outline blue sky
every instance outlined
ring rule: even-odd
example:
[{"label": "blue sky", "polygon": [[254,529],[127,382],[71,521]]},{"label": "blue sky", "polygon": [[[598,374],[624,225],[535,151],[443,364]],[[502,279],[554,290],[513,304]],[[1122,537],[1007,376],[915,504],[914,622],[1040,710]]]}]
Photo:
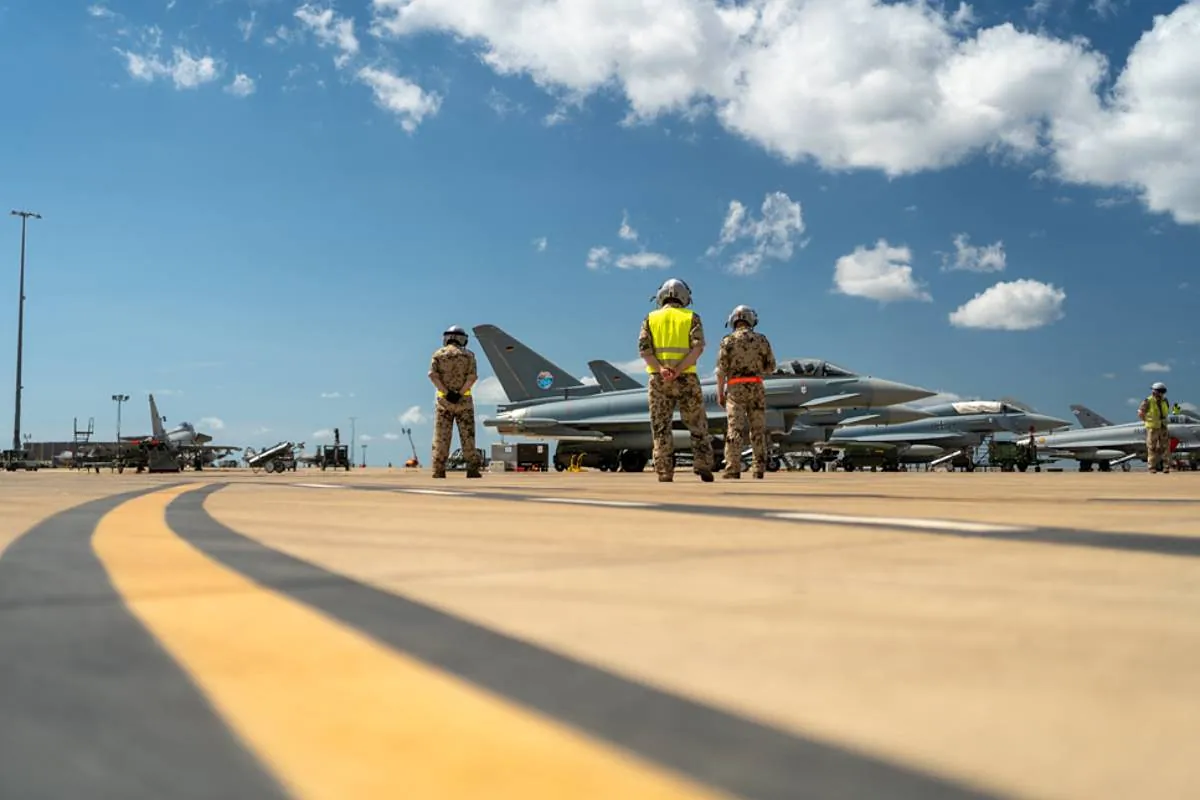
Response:
[{"label": "blue sky", "polygon": [[[344,0],[332,6],[281,0],[0,2],[0,68],[11,77],[0,91],[8,122],[0,131],[0,195],[8,207],[44,214],[29,224],[23,429],[36,439],[69,438],[72,417],[94,417],[100,435],[112,434],[115,391],[131,394],[124,430],[148,425],[145,393],[154,390],[169,421],[190,420],[225,444],[262,446],[283,439],[309,441],[335,426],[368,437],[371,464],[408,457],[407,443],[394,438],[411,421],[421,462],[429,461],[431,390],[424,373],[445,326],[495,323],[582,377],[591,358],[630,362],[649,294],[669,275],[689,280],[713,349],[732,306],[755,305],[779,356],[820,356],[853,369],[968,397],[1014,396],[1056,415],[1077,401],[1126,421],[1153,379],[1166,380],[1176,401],[1197,400],[1195,317],[1200,206],[1200,3],[1061,0],[928,4],[858,0],[770,0],[722,10],[709,0],[515,4],[492,0]],[[15,353],[18,219],[0,229],[0,353]],[[11,420],[11,388],[0,413]]]}]

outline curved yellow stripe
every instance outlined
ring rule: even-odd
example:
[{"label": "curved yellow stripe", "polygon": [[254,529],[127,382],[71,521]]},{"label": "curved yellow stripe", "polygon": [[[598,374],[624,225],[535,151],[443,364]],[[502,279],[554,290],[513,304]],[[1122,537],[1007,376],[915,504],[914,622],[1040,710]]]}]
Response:
[{"label": "curved yellow stripe", "polygon": [[290,791],[300,797],[339,800],[454,798],[585,800],[687,799],[723,797],[396,652],[316,611],[265,588],[220,565],[172,533],[165,523],[166,505],[192,485],[132,499],[106,516],[96,530],[93,547],[131,610],[164,645],[238,735]]}]

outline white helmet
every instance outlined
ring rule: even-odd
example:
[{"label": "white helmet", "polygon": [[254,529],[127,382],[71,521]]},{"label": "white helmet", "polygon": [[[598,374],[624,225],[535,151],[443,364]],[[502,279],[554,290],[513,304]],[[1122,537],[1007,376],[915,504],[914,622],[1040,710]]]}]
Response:
[{"label": "white helmet", "polygon": [[1168,390],[1165,384],[1161,382],[1155,382],[1152,386],[1152,391],[1160,391],[1164,393]]},{"label": "white helmet", "polygon": [[677,300],[681,305],[686,306],[690,305],[692,300],[690,287],[683,281],[676,278],[670,278],[661,285],[656,294],[651,299],[655,300],[660,307],[669,299]]},{"label": "white helmet", "polygon": [[730,314],[726,322],[726,326],[733,329],[738,321],[747,323],[752,329],[755,328],[758,322],[758,315],[754,309],[746,305],[738,305]]},{"label": "white helmet", "polygon": [[456,344],[461,347],[466,347],[468,340],[468,336],[465,330],[460,326],[454,324],[443,332],[443,345]]}]

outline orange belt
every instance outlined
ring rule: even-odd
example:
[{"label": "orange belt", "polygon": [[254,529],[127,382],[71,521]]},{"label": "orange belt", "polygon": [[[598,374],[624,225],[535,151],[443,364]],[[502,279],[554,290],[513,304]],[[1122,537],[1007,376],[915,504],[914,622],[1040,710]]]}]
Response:
[{"label": "orange belt", "polygon": [[757,376],[748,376],[744,377],[735,377],[731,378],[726,382],[730,385],[736,384],[757,383],[762,383],[762,378]]}]

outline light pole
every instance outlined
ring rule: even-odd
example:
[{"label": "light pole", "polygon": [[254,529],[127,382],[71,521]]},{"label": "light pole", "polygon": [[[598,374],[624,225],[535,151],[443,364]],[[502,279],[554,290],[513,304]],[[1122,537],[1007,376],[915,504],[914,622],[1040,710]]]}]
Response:
[{"label": "light pole", "polygon": [[15,452],[20,450],[22,382],[23,328],[24,291],[26,238],[26,228],[27,222],[30,217],[41,219],[41,215],[34,212],[13,210],[10,215],[21,217],[22,223],[20,262],[19,300],[16,373],[13,444],[12,448]]},{"label": "light pole", "polygon": [[355,434],[355,427],[356,417],[352,416],[348,418],[350,419],[352,426],[352,433],[350,451],[349,455],[351,468],[356,465],[356,456],[357,440]]},{"label": "light pole", "polygon": [[116,440],[118,451],[120,453],[121,441],[120,433],[121,429],[121,404],[129,400],[130,396],[123,394],[114,394],[111,399],[117,403],[117,417]]}]

